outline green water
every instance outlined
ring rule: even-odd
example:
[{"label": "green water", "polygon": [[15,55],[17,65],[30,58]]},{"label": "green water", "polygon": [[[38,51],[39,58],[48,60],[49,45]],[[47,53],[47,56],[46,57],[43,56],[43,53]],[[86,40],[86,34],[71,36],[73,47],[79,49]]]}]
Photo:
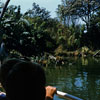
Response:
[{"label": "green water", "polygon": [[[61,91],[66,92],[75,96],[82,98],[84,100],[100,100],[100,59],[94,58],[69,58],[68,61],[64,62],[67,64],[61,65],[54,65],[56,64],[48,65],[50,66],[45,68],[45,69],[47,81],[47,85],[51,85],[56,87],[57,89]],[[54,100],[66,100],[62,98],[59,98],[59,97],[55,95]]]}]

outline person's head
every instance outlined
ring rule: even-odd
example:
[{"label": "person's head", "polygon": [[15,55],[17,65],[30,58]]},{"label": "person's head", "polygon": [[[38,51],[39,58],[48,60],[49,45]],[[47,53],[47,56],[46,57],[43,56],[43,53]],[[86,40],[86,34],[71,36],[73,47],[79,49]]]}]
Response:
[{"label": "person's head", "polygon": [[0,68],[0,81],[2,84],[5,89],[5,82],[9,72],[11,70],[15,64],[21,62],[21,60],[14,58],[10,59],[8,59],[4,60],[4,61],[1,67]]},{"label": "person's head", "polygon": [[[3,85],[5,89],[7,95],[10,100],[25,100],[27,97],[27,99],[31,99],[32,100],[33,98],[39,100],[44,100],[45,98],[45,74],[43,70],[40,65],[36,64],[37,63],[32,63],[28,61],[22,61],[22,60],[20,61],[16,60],[15,64],[10,63],[9,65],[8,63],[9,61],[4,63],[1,67],[1,77],[2,81],[1,82]],[[6,67],[5,70],[8,66],[9,68],[7,72],[7,75],[5,72],[3,68]],[[4,75],[5,73],[5,77]]]}]

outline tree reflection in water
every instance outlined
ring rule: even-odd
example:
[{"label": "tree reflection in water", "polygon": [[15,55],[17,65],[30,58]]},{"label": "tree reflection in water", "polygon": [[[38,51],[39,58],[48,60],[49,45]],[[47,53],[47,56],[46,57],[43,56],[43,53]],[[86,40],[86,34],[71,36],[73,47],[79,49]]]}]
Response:
[{"label": "tree reflection in water", "polygon": [[[69,64],[67,64],[63,66],[49,66],[45,68],[46,75],[47,79],[47,83],[48,85],[52,85],[56,87],[57,87],[58,90],[66,92],[81,98],[85,100],[99,100],[100,96],[100,59],[87,58],[83,58],[75,59],[73,57],[73,61],[75,62],[73,65],[69,66]],[[56,96],[55,95],[55,100],[57,99],[58,100],[62,100]]]}]

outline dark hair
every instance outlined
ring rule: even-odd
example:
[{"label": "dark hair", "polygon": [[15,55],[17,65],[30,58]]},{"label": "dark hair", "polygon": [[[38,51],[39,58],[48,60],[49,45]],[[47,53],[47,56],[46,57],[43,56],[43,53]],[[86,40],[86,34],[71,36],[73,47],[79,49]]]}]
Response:
[{"label": "dark hair", "polygon": [[[7,73],[7,75],[5,75],[7,77],[4,77],[5,72],[3,74],[2,71],[4,70],[1,70],[1,72],[3,76],[0,77],[2,77],[2,81],[4,85],[4,87],[6,91],[7,97],[11,100],[25,100],[27,97],[27,99],[31,99],[36,98],[38,100],[44,100],[45,98],[45,84],[46,82],[45,75],[44,71],[39,64],[34,63],[27,61],[18,61],[17,63],[17,60],[15,64],[12,64],[12,67],[10,67],[8,66],[10,70]],[[3,69],[3,67],[9,65],[7,62],[6,64],[2,65],[1,69]]]},{"label": "dark hair", "polygon": [[4,88],[5,86],[5,81],[9,72],[15,64],[21,62],[21,60],[14,58],[10,59],[8,59],[4,60],[4,61],[1,67],[0,68],[0,81],[2,84]]}]

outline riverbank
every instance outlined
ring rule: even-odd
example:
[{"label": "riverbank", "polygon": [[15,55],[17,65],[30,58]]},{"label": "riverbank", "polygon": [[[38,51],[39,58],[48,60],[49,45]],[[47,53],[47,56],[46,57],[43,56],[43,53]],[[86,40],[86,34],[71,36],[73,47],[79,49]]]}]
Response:
[{"label": "riverbank", "polygon": [[59,47],[54,51],[55,53],[54,54],[58,56],[62,56],[75,57],[73,56],[82,57],[93,56],[98,57],[96,56],[100,57],[100,50],[96,50],[94,51],[85,46],[77,50],[73,51],[69,51],[65,49],[61,48],[63,47]]},{"label": "riverbank", "polygon": [[50,53],[46,52],[40,55],[34,56],[34,55],[30,57],[25,57],[19,53],[15,51],[11,52],[11,54],[17,55],[21,58],[27,58],[31,60],[32,62],[36,62],[39,63],[44,66],[45,65],[52,63],[57,64],[61,64],[61,65],[65,64],[66,61],[68,64],[68,61],[69,63],[68,58],[73,57],[99,57],[100,59],[100,50],[93,51],[86,47],[83,47],[79,49],[74,51],[63,50],[62,48],[58,48],[52,53]]},{"label": "riverbank", "polygon": [[87,59],[85,58],[92,57],[90,58],[94,57],[92,58],[96,57],[94,58],[100,58],[100,50],[93,51],[89,50],[88,52],[84,51],[86,52],[81,52],[77,50],[75,51],[67,51],[59,52],[58,54],[56,53],[44,53],[44,55],[40,56],[35,56],[31,57],[31,61],[35,61],[35,62],[39,63],[44,66],[48,66],[49,64],[62,65],[69,64],[67,65],[72,65],[76,62],[73,60],[71,62],[70,58],[72,58],[72,57],[77,59],[78,58]]}]

